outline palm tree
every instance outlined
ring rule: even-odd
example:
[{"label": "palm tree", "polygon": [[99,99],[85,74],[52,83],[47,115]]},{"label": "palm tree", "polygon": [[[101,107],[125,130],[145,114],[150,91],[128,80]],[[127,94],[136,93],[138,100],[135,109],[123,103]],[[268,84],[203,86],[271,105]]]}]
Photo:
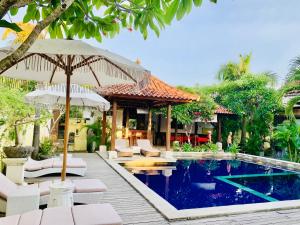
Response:
[{"label": "palm tree", "polygon": [[240,54],[239,57],[239,62],[237,63],[233,62],[229,62],[226,64],[221,66],[221,67],[217,74],[217,79],[223,81],[234,81],[239,79],[244,75],[250,73],[250,68],[251,54],[252,53],[244,55],[244,56]]},{"label": "palm tree", "polygon": [[299,102],[300,102],[300,93],[299,95],[300,89],[300,56],[298,56],[292,61],[289,72],[287,76],[286,81],[282,89],[282,94],[285,95],[291,95],[291,97],[288,101],[286,106],[285,113],[288,118],[292,120],[295,120],[295,116],[293,112],[293,109],[295,105]]}]

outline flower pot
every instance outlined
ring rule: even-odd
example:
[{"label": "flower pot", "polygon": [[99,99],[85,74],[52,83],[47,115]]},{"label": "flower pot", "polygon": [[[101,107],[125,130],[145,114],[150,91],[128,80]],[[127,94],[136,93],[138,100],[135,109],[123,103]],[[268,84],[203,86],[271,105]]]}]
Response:
[{"label": "flower pot", "polygon": [[7,158],[27,158],[31,155],[35,148],[31,146],[7,146],[2,148]]}]

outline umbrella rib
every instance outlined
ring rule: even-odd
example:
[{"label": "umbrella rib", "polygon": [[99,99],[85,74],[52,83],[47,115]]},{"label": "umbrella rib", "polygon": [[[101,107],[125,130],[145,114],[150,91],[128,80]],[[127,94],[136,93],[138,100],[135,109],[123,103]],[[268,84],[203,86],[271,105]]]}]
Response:
[{"label": "umbrella rib", "polygon": [[55,73],[58,66],[57,64],[56,64],[53,70],[51,76],[49,84],[50,83],[51,84]]},{"label": "umbrella rib", "polygon": [[85,60],[78,63],[72,66],[72,70],[73,70],[80,67],[85,66],[87,61],[90,59],[94,58],[96,56],[89,56],[89,57],[85,59]]},{"label": "umbrella rib", "polygon": [[119,66],[108,59],[107,58],[103,58],[103,59],[117,68],[121,71],[131,79],[135,82],[137,83],[137,80],[135,79],[127,72]]},{"label": "umbrella rib", "polygon": [[[97,82],[99,87],[101,87],[101,85],[97,77],[90,64],[90,63],[87,62],[87,65],[92,73]],[[85,60],[86,60],[84,56],[80,56]]]},{"label": "umbrella rib", "polygon": [[42,54],[38,53],[38,55],[44,58],[53,64],[56,65],[62,69],[65,70],[65,65],[62,65],[60,64],[56,61],[50,57],[44,54]]}]

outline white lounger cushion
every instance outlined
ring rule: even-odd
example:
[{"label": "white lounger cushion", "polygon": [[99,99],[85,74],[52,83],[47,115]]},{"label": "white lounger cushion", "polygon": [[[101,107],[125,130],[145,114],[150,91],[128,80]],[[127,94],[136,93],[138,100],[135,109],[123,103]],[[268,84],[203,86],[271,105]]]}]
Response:
[{"label": "white lounger cushion", "polygon": [[[50,168],[62,168],[62,161],[59,159],[61,158],[53,158],[49,159],[38,161],[31,159],[30,159],[25,163],[24,167],[25,171],[35,171]],[[87,166],[86,162],[80,158],[68,158],[67,163],[67,168],[86,168]]]},{"label": "white lounger cushion", "polygon": [[21,215],[17,215],[1,218],[0,219],[0,225],[122,225],[122,220],[120,217],[110,204],[92,204],[90,205],[82,205],[74,206],[71,208],[58,207],[52,208],[47,208],[43,210],[37,210],[28,212]]},{"label": "white lounger cushion", "polygon": [[86,207],[86,205],[79,205],[75,207],[72,208],[73,215],[74,219],[76,225],[85,225],[89,224],[106,225],[121,225],[122,221],[120,217],[110,204],[91,204]]},{"label": "white lounger cushion", "polygon": [[41,225],[61,225],[74,224],[71,208],[60,207],[56,207],[54,208],[46,208],[43,212],[42,218]]},{"label": "white lounger cushion", "polygon": [[[13,192],[18,190],[19,189],[29,189],[33,187],[33,186],[37,186],[40,190],[40,194],[41,196],[48,195],[50,192],[50,185],[53,181],[47,181],[41,182],[37,184],[32,184],[25,186],[17,185],[15,184],[4,175],[0,172],[0,196],[2,199],[6,199],[10,192]],[[107,191],[107,187],[104,183],[97,179],[79,179],[77,180],[71,180],[74,184],[74,192],[77,193],[85,193],[102,192]]]},{"label": "white lounger cushion", "polygon": [[0,225],[40,225],[40,223],[42,215],[42,210],[37,210],[33,211],[27,212],[21,215],[15,215],[2,218],[0,218]]}]

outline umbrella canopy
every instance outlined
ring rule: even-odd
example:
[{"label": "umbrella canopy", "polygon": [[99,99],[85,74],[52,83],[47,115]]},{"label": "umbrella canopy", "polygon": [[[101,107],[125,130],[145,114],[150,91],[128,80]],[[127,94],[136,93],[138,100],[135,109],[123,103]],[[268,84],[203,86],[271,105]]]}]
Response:
[{"label": "umbrella canopy", "polygon": [[[71,82],[77,84],[85,84],[100,87],[106,85],[110,85],[122,83],[138,83],[143,85],[147,79],[149,72],[139,65],[125,58],[107,51],[89,45],[81,41],[69,40],[49,39],[51,40],[37,40],[23,57],[13,66],[7,70],[0,71],[0,75],[2,74],[9,77],[28,80],[34,80],[42,82],[55,83],[59,83],[66,82],[66,101],[64,141],[64,151],[62,173],[61,180],[64,181],[66,177],[67,153],[68,139],[70,104],[70,92]],[[17,46],[12,46],[0,49],[0,58],[3,58],[15,50]]]},{"label": "umbrella canopy", "polygon": [[[66,103],[66,84],[56,84],[58,85],[53,85],[40,87],[36,90],[26,94],[25,99],[26,103],[37,104],[44,104],[52,106],[57,104],[62,105]],[[110,108],[110,103],[105,99],[99,95],[87,88],[82,87],[76,84],[71,84],[70,91],[70,104],[75,106],[92,107],[96,108],[101,111],[108,111]]]},{"label": "umbrella canopy", "polygon": [[[26,54],[17,64],[6,71],[1,71],[0,73],[9,77],[25,80],[33,80],[42,82],[55,83],[63,83],[67,80],[65,74],[67,66],[72,74],[72,83],[99,86],[111,85],[119,83],[129,83],[138,82],[144,79],[145,72],[148,73],[142,66],[123,57],[103,49],[97,48],[78,40],[47,39],[43,40],[37,40],[30,48]],[[15,50],[19,46],[13,45],[8,47],[0,48],[0,58],[3,58]]]}]

